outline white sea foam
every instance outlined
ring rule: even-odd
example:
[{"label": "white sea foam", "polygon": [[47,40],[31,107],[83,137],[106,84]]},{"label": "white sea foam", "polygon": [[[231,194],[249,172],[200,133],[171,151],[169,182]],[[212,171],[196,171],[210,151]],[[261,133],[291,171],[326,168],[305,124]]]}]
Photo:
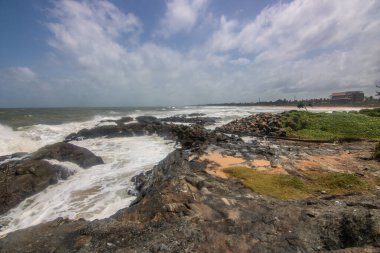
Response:
[{"label": "white sea foam", "polygon": [[92,120],[83,122],[74,122],[57,125],[50,125],[40,124],[24,127],[20,127],[15,131],[9,127],[0,124],[0,155],[7,155],[18,152],[32,152],[46,145],[62,141],[71,133],[76,132],[84,128],[93,128],[101,120],[116,119],[120,117],[108,117],[106,118],[98,116]]},{"label": "white sea foam", "polygon": [[73,144],[87,148],[104,159],[105,164],[94,166],[88,169],[83,169],[71,163],[66,162],[50,161],[50,162],[59,164],[76,173],[67,179],[60,181],[41,192],[25,200],[16,207],[0,218],[0,224],[4,225],[0,235],[4,235],[10,232],[52,220],[61,217],[65,217],[75,219],[83,218],[87,220],[102,219],[110,216],[119,210],[128,206],[135,197],[128,194],[128,190],[133,189],[131,178],[135,175],[145,170],[150,169],[173,150],[173,143],[166,141],[159,137],[153,136],[105,139],[102,138],[73,142]]},{"label": "white sea foam", "polygon": [[3,155],[8,155],[17,152],[29,152],[39,147],[39,144],[35,139],[24,136],[24,132],[22,131],[13,131],[10,127],[6,126],[0,125],[0,156]]}]

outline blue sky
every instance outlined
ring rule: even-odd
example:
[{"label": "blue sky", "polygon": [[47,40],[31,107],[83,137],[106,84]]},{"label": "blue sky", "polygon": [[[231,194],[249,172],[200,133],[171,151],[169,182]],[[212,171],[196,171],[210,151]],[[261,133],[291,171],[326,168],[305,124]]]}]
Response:
[{"label": "blue sky", "polygon": [[362,90],[369,96],[375,94],[375,84],[380,83],[380,1],[374,0],[297,0],[291,1],[239,0],[145,0],[73,1],[5,0],[0,2],[0,107],[73,106],[131,106],[178,105],[225,102],[242,102],[264,100],[323,97],[327,97],[331,92],[347,90]]}]

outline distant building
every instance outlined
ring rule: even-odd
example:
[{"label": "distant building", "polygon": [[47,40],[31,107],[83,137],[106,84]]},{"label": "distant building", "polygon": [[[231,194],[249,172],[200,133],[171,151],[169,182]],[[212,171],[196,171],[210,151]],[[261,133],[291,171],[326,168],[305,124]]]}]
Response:
[{"label": "distant building", "polygon": [[347,92],[342,92],[332,93],[331,96],[331,100],[332,102],[343,103],[360,102],[364,101],[364,93],[361,91],[345,91]]}]

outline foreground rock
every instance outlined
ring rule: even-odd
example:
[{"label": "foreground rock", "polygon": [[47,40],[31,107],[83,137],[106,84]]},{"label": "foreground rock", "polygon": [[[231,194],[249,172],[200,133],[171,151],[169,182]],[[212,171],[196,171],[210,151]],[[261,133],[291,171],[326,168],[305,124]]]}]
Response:
[{"label": "foreground rock", "polygon": [[86,168],[92,167],[92,166],[104,163],[101,157],[95,155],[90,151],[84,148],[68,143],[61,142],[55,144],[46,146],[40,149],[32,154],[32,159],[38,160],[45,159],[54,159],[62,162],[67,161],[74,163],[81,167]]},{"label": "foreground rock", "polygon": [[378,252],[380,244],[380,197],[379,193],[356,196],[348,196],[331,200],[315,199],[286,202],[258,195],[245,188],[238,180],[224,180],[210,175],[204,171],[206,164],[197,160],[189,160],[187,152],[175,151],[165,159],[148,175],[141,175],[138,181],[140,193],[134,205],[119,212],[111,218],[92,222],[58,219],[52,222],[12,233],[0,241],[0,252],[175,252],[322,252],[326,251],[339,252]]},{"label": "foreground rock", "polygon": [[14,207],[26,198],[43,190],[50,185],[57,183],[59,179],[66,179],[72,174],[69,170],[63,166],[51,164],[43,159],[54,159],[60,161],[68,161],[76,164],[84,168],[88,168],[95,165],[103,163],[102,159],[86,149],[67,143],[58,143],[46,146],[32,154],[28,155],[24,153],[6,156],[9,161],[4,160],[0,165],[0,215]]},{"label": "foreground rock", "polygon": [[344,253],[380,252],[380,193],[378,188],[372,191],[347,195],[334,195],[327,192],[321,192],[307,199],[295,201],[283,201],[258,194],[248,189],[238,180],[231,178],[224,179],[207,171],[210,162],[201,159],[201,154],[215,148],[222,155],[238,156],[257,169],[266,170],[271,173],[275,171],[301,177],[305,171],[313,172],[330,170],[353,173],[364,178],[376,179],[380,174],[380,167],[378,162],[372,159],[372,154],[375,144],[367,142],[341,144],[296,142],[285,140],[277,140],[269,141],[265,138],[248,138],[244,140],[233,135],[249,136],[281,134],[281,128],[276,125],[276,116],[261,114],[234,122],[214,131],[208,131],[201,125],[188,126],[168,124],[156,118],[144,116],[133,123],[82,130],[69,136],[66,140],[102,137],[113,137],[155,134],[175,140],[180,143],[182,148],[170,154],[150,172],[136,176],[133,180],[136,184],[137,198],[131,207],[123,209],[110,218],[91,222],[82,220],[73,221],[61,218],[51,222],[15,232],[0,240],[0,252],[7,252],[265,252],[329,252]]},{"label": "foreground rock", "polygon": [[0,214],[4,213],[15,206],[26,198],[45,189],[49,185],[57,183],[59,179],[66,179],[70,174],[65,167],[57,165],[53,165],[46,161],[29,159],[22,161],[13,161],[0,165]]}]

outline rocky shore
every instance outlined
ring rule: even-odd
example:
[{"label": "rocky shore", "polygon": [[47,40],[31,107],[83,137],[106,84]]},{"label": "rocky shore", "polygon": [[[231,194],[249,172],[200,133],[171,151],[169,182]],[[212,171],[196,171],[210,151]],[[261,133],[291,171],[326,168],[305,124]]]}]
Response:
[{"label": "rocky shore", "polygon": [[229,134],[235,134],[241,136],[265,136],[286,137],[286,131],[282,127],[280,120],[281,114],[261,113],[258,114],[249,116],[248,117],[236,120],[217,128],[216,131]]},{"label": "rocky shore", "polygon": [[[376,144],[372,142],[361,142],[337,144],[296,142],[287,140],[267,140],[258,136],[285,136],[277,115],[259,114],[232,122],[212,131],[204,128],[202,123],[189,126],[166,123],[170,121],[147,116],[117,121],[115,125],[98,126],[92,129],[85,129],[67,136],[66,143],[60,143],[43,148],[32,154],[20,154],[20,160],[7,162],[6,156],[0,164],[1,178],[7,178],[7,182],[23,181],[16,178],[21,176],[35,179],[39,175],[43,175],[40,182],[33,182],[33,191],[24,191],[22,197],[35,193],[60,178],[70,176],[63,172],[63,168],[55,167],[43,159],[70,161],[87,168],[102,162],[101,158],[68,142],[75,140],[103,137],[107,138],[154,134],[177,141],[179,148],[170,154],[149,172],[138,175],[133,180],[136,186],[136,199],[131,206],[119,211],[110,218],[93,221],[60,219],[11,233],[0,240],[0,252],[291,252],[380,252],[380,199],[379,184],[374,190],[340,195],[324,192],[315,192],[312,196],[302,199],[285,201],[249,190],[238,178],[221,176],[223,164],[245,166],[264,173],[290,175],[309,180],[310,172],[315,173],[332,171],[349,173],[370,180],[380,177],[380,163],[370,156]],[[12,203],[5,205],[3,212],[17,204],[21,197],[14,201],[3,200],[10,194],[3,193],[11,184],[7,183],[2,190],[1,203]],[[218,154],[219,160],[212,160],[212,154]],[[192,115],[196,119],[204,115]],[[36,173],[37,168],[45,173]],[[230,158],[227,162],[221,160]]]},{"label": "rocky shore", "polygon": [[102,158],[98,157],[88,150],[69,143],[62,142],[44,147],[31,154],[17,154],[4,157],[0,163],[0,215],[14,207],[26,198],[43,190],[50,185],[57,183],[59,179],[66,179],[72,174],[65,167],[48,162],[46,159],[52,159],[60,161],[68,161],[76,164],[84,168],[89,168],[92,166],[103,163]]}]

